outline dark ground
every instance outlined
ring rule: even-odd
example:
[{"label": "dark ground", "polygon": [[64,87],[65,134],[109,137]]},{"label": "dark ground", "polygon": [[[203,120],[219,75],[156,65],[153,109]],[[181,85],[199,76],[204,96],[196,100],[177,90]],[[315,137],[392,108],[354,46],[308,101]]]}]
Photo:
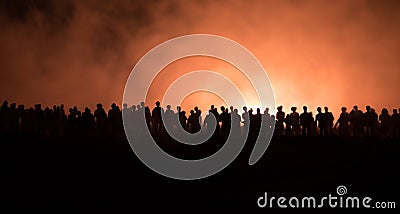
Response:
[{"label": "dark ground", "polygon": [[395,201],[399,208],[400,176],[399,170],[400,150],[400,142],[369,139],[345,139],[337,137],[325,138],[274,138],[262,159],[253,166],[247,165],[251,145],[247,147],[233,163],[217,174],[204,179],[189,181],[174,180],[155,173],[139,161],[126,141],[108,137],[80,137],[46,138],[19,136],[2,136],[0,146],[0,213],[130,213],[159,210],[164,211],[198,212],[207,211],[250,210],[260,210],[267,213],[269,208],[261,209],[257,207],[257,199],[265,192],[276,197],[309,196],[319,197],[331,194],[336,195],[336,186],[345,185],[348,190],[347,196],[371,197],[375,201]]}]

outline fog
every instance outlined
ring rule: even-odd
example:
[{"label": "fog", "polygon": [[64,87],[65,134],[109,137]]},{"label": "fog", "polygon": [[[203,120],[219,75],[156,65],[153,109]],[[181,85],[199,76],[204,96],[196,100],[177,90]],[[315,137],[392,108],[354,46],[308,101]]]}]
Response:
[{"label": "fog", "polygon": [[[381,107],[399,108],[400,58],[400,2],[396,1],[214,1],[113,1],[76,1],[0,1],[0,22],[2,30],[0,37],[0,99],[30,106],[36,103],[47,105],[60,104],[94,107],[99,101],[108,106],[114,102],[120,104],[125,84],[131,70],[138,60],[149,50],[162,42],[175,37],[195,33],[215,34],[235,40],[250,50],[260,61],[266,70],[274,89],[277,103],[287,111],[293,106],[300,107],[307,104],[314,112],[317,106],[328,106],[337,113],[342,105],[350,108],[355,104],[363,108],[368,104],[380,111]],[[174,63],[183,63],[162,81],[170,82],[180,74],[195,68],[182,62]],[[202,105],[208,105],[203,93],[201,99],[187,98],[188,102],[198,101]],[[162,90],[150,94],[150,101],[161,99]],[[203,64],[218,69],[217,63],[210,62]]]}]

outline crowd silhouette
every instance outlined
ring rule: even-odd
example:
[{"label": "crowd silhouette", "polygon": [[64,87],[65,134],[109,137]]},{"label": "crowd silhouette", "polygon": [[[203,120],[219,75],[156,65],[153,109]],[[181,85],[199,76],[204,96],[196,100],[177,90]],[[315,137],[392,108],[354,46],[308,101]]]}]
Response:
[{"label": "crowd silhouette", "polygon": [[23,105],[10,104],[5,100],[0,109],[0,134],[32,134],[44,136],[60,136],[85,134],[98,135],[117,133],[123,133],[124,128],[123,124],[122,113],[134,124],[140,116],[144,115],[147,126],[153,135],[164,135],[166,129],[173,130],[179,126],[189,133],[196,133],[204,129],[214,128],[214,136],[227,136],[234,127],[238,130],[242,127],[249,127],[249,134],[257,134],[263,125],[269,129],[274,128],[274,136],[319,136],[324,137],[336,135],[347,137],[369,138],[373,137],[387,139],[400,139],[400,117],[398,109],[393,109],[392,114],[384,107],[379,115],[372,107],[366,106],[364,112],[355,105],[349,113],[346,107],[342,107],[340,116],[336,121],[328,107],[317,108],[317,113],[314,117],[312,112],[304,105],[302,113],[297,112],[297,107],[291,107],[291,112],[287,114],[283,111],[283,106],[278,106],[276,115],[271,115],[268,107],[261,114],[261,109],[257,108],[255,112],[252,108],[243,107],[243,112],[241,116],[238,110],[232,106],[228,108],[221,106],[219,111],[213,104],[208,111],[208,115],[202,120],[202,111],[196,106],[188,115],[178,105],[175,112],[169,104],[164,111],[160,102],[156,102],[156,107],[152,110],[142,102],[138,105],[129,106],[124,104],[122,110],[114,103],[107,113],[102,104],[97,104],[97,108],[93,113],[87,106],[82,113],[77,107],[69,108],[67,115],[64,105],[42,108],[42,104],[37,104],[33,107],[27,108]]}]

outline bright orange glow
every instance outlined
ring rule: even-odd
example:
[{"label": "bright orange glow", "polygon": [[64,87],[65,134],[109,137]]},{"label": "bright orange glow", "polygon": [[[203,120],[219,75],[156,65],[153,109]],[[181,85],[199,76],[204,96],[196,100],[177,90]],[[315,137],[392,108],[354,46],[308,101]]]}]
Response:
[{"label": "bright orange glow", "polygon": [[[251,51],[260,61],[269,75],[276,97],[276,104],[283,105],[286,112],[293,106],[307,105],[314,113],[317,106],[329,106],[337,118],[341,106],[351,107],[358,104],[362,110],[369,104],[379,112],[382,107],[399,108],[400,56],[400,5],[398,1],[284,1],[183,1],[177,0],[156,3],[121,1],[111,4],[99,4],[82,1],[72,1],[73,7],[64,7],[62,2],[59,7],[53,7],[57,16],[48,16],[45,11],[32,7],[20,16],[6,13],[9,9],[0,12],[2,31],[0,35],[0,98],[30,106],[36,103],[47,105],[60,104],[94,107],[100,101],[108,108],[112,102],[121,104],[125,81],[136,62],[149,50],[162,42],[178,36],[195,33],[203,33],[220,35],[238,42]],[[147,100],[150,107],[172,81],[186,72],[199,69],[214,70],[231,78],[244,93],[252,93],[248,84],[232,66],[211,58],[186,58],[167,67],[155,81]],[[208,105],[213,98],[194,94],[185,101],[185,106]],[[63,8],[73,8],[69,12]]]}]

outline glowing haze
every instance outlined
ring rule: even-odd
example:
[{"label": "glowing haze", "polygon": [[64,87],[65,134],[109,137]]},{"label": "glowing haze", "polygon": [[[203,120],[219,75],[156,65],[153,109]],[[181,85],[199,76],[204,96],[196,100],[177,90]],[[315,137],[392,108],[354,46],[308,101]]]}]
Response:
[{"label": "glowing haze", "polygon": [[[260,61],[268,73],[275,92],[277,104],[282,104],[287,112],[291,105],[300,107],[306,104],[314,111],[317,106],[329,106],[336,113],[342,105],[349,108],[356,104],[362,107],[369,104],[379,111],[381,107],[400,108],[398,96],[400,87],[400,2],[396,1],[211,1],[118,1],[114,2],[100,1],[77,1],[1,1],[0,6],[0,22],[2,30],[0,37],[0,99],[28,105],[39,103],[46,105],[61,104],[94,107],[99,101],[108,107],[112,102],[121,103],[125,82],[132,68],[145,53],[160,43],[178,36],[195,33],[216,34],[235,40],[250,50]],[[168,66],[154,82],[148,101],[151,107],[174,80],[180,75],[195,70],[213,70],[228,76],[244,90],[251,90],[232,66],[211,58],[200,58],[183,59]],[[212,102],[224,103],[219,97],[201,92],[188,96],[182,104],[188,108],[198,105],[205,108]]]}]

